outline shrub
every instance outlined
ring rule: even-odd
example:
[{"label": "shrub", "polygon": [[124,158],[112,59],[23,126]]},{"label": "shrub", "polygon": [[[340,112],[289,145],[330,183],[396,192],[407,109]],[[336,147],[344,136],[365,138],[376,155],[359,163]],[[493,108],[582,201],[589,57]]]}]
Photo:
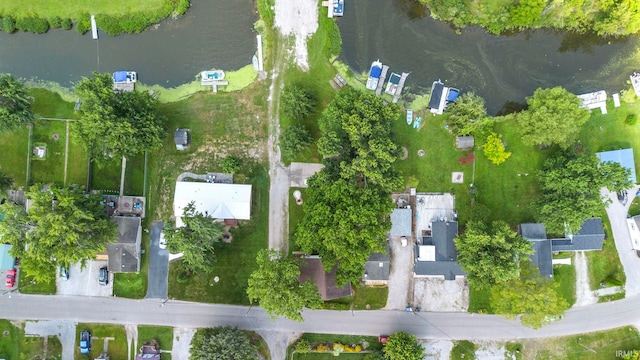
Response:
[{"label": "shrub", "polygon": [[76,26],[76,30],[79,34],[83,34],[90,30],[91,28],[90,15],[87,13],[81,15],[77,21]]},{"label": "shrub", "polygon": [[631,113],[627,115],[624,121],[625,124],[631,126],[636,125],[637,121],[637,117],[636,114]]},{"label": "shrub", "polygon": [[299,154],[308,148],[312,140],[310,133],[301,125],[295,125],[287,127],[283,130],[280,136],[280,148],[284,159],[288,160],[292,160]]},{"label": "shrub", "polygon": [[175,17],[181,15],[185,14],[190,6],[190,1],[188,0],[178,0],[172,15]]},{"label": "shrub", "polygon": [[496,135],[495,133],[491,133],[487,139],[483,147],[483,151],[486,157],[494,164],[498,165],[506,161],[511,155],[511,153],[505,151],[505,147],[501,139],[503,135]]},{"label": "shrub", "polygon": [[240,163],[240,159],[234,156],[226,156],[222,161],[222,170],[224,173],[235,174],[239,169],[241,164]]},{"label": "shrub", "polygon": [[2,18],[2,30],[7,33],[12,33],[16,31],[16,23],[14,19],[10,16],[7,16]]},{"label": "shrub", "polygon": [[61,25],[62,29],[67,30],[68,30],[72,29],[73,25],[73,21],[69,18],[66,18],[61,21]]},{"label": "shrub", "polygon": [[295,120],[301,120],[307,117],[312,111],[315,106],[315,100],[309,89],[296,85],[292,85],[288,87],[285,87],[281,97],[281,103],[284,115],[290,119]]},{"label": "shrub", "polygon": [[330,349],[326,344],[322,343],[321,343],[317,345],[315,351],[320,352],[329,352],[330,350]]},{"label": "shrub", "polygon": [[308,341],[304,339],[299,339],[295,344],[294,348],[296,352],[301,353],[308,353],[311,351],[311,347]]},{"label": "shrub", "polygon": [[46,33],[49,29],[49,22],[45,19],[37,17],[30,17],[26,18],[19,18],[16,22],[16,28],[23,31],[26,31],[38,34]]},{"label": "shrub", "polygon": [[48,20],[50,27],[54,29],[61,28],[62,24],[62,20],[60,17],[56,16],[56,17],[51,18]]}]

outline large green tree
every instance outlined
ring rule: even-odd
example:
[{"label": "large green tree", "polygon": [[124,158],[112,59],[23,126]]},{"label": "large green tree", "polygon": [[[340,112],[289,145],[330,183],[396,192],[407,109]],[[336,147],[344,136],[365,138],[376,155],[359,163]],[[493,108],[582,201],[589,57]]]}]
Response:
[{"label": "large green tree", "polygon": [[487,118],[487,113],[485,105],[485,100],[481,97],[472,92],[462,94],[454,103],[447,108],[449,130],[456,136],[476,134],[481,133],[486,127],[490,125],[491,120]]},{"label": "large green tree", "polygon": [[217,221],[207,214],[200,213],[195,210],[194,202],[190,202],[183,210],[183,214],[181,218],[184,226],[176,227],[174,220],[167,220],[164,231],[168,249],[173,253],[182,253],[182,263],[185,269],[192,271],[202,271],[209,274],[213,269],[213,264],[215,260],[214,248],[216,243],[220,241],[224,232],[224,223]]},{"label": "large green tree", "polygon": [[75,136],[85,149],[92,160],[100,165],[113,158],[128,157],[158,148],[162,145],[162,140],[165,134],[162,118],[157,114],[158,100],[147,91],[138,91],[128,92],[114,91],[111,75],[94,73],[92,78],[83,78],[75,87],[76,93],[82,100],[80,120],[73,123],[72,129]]},{"label": "large green tree", "polygon": [[592,155],[568,152],[559,152],[550,157],[544,162],[542,170],[539,175],[541,193],[536,205],[536,219],[544,223],[548,232],[556,234],[573,233],[577,232],[586,219],[600,215],[604,209],[604,200],[600,194],[600,188],[605,187],[612,191],[618,191],[630,188],[632,183],[629,179],[629,170],[616,163],[611,162],[599,163],[598,159]]},{"label": "large green tree", "polygon": [[27,194],[30,204],[28,213],[21,207],[7,202],[1,206],[5,217],[4,221],[0,221],[0,233],[4,242],[12,244],[12,255],[21,259],[21,269],[37,281],[44,282],[51,281],[55,276],[57,266],[66,266],[91,259],[106,248],[106,243],[115,240],[115,224],[110,222],[100,201],[100,196],[87,194],[77,189],[52,186],[42,191],[40,185],[33,185]]},{"label": "large green tree", "polygon": [[306,254],[318,253],[326,270],[330,270],[334,265],[338,263],[337,281],[339,285],[359,279],[364,271],[364,265],[371,252],[381,252],[385,250],[386,234],[390,229],[391,225],[389,217],[394,205],[387,193],[375,186],[362,187],[354,179],[332,178],[327,170],[323,170],[308,180],[309,186],[303,206],[305,214],[296,231],[296,242]]},{"label": "large green tree", "polygon": [[558,284],[550,280],[542,278],[537,269],[528,259],[521,262],[521,276],[517,278],[510,280],[505,283],[494,286],[492,290],[492,300],[491,304],[493,309],[496,313],[505,315],[508,318],[512,318],[518,315],[522,315],[520,319],[523,325],[534,328],[538,328],[554,320],[563,315],[565,310],[569,308],[569,305],[563,297],[558,295],[557,288]]},{"label": "large green tree", "polygon": [[285,86],[281,96],[281,104],[284,115],[293,120],[302,120],[309,116],[315,107],[315,99],[309,89],[305,87],[296,85]]},{"label": "large green tree", "polygon": [[250,342],[250,340],[244,331],[228,326],[223,327],[207,328],[198,330],[191,341],[190,360],[258,360],[257,349]]},{"label": "large green tree", "polygon": [[421,360],[424,356],[424,349],[413,334],[409,334],[403,330],[390,336],[389,337],[384,347],[384,353],[389,360]]},{"label": "large green tree", "polygon": [[578,97],[561,87],[545,89],[537,89],[532,96],[527,99],[528,109],[517,114],[516,121],[523,143],[530,145],[551,145],[556,144],[565,150],[573,145],[577,139],[581,127],[589,118],[590,114],[588,110],[579,107],[580,101]]},{"label": "large green tree", "polygon": [[249,276],[247,292],[250,302],[259,301],[260,306],[266,310],[272,319],[283,316],[296,321],[303,321],[301,313],[304,308],[318,308],[322,302],[318,289],[314,282],[310,280],[303,283],[298,282],[300,274],[300,266],[294,257],[283,252],[263,249],[257,255],[258,268]]},{"label": "large green tree", "polygon": [[29,124],[34,120],[34,116],[32,112],[32,107],[33,99],[28,93],[22,82],[18,81],[8,74],[0,74],[0,133],[10,132],[27,124]]},{"label": "large green tree", "polygon": [[457,261],[466,272],[470,283],[475,286],[487,288],[498,283],[503,283],[519,276],[519,262],[528,255],[532,254],[533,250],[529,242],[524,239],[511,229],[508,224],[502,221],[496,221],[489,228],[480,222],[468,222],[466,231],[455,239],[456,248],[458,252]]},{"label": "large green tree", "polygon": [[280,135],[280,148],[284,159],[293,160],[298,155],[309,147],[313,139],[308,130],[303,125],[292,125],[283,129]]}]

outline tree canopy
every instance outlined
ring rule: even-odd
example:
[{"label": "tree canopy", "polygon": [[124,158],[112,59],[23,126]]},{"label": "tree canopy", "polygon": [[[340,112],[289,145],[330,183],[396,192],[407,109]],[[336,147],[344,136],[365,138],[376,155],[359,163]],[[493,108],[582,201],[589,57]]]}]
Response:
[{"label": "tree canopy", "polygon": [[381,252],[385,250],[386,234],[390,229],[391,225],[389,217],[394,205],[388,194],[373,186],[366,188],[359,186],[355,180],[332,179],[324,169],[308,180],[309,186],[303,206],[305,215],[296,231],[296,242],[306,254],[319,254],[327,272],[338,263],[337,280],[339,285],[359,279],[364,271],[364,264],[372,251]]},{"label": "tree canopy", "polygon": [[1,207],[5,217],[4,221],[0,221],[0,232],[4,241],[12,244],[12,255],[21,258],[21,269],[37,281],[45,282],[50,281],[55,277],[57,266],[65,266],[95,258],[98,253],[104,251],[107,243],[115,240],[115,225],[110,222],[102,205],[100,196],[86,194],[78,189],[52,186],[43,191],[39,185],[34,185],[28,190],[27,198],[31,200],[28,214],[23,207],[6,202]]},{"label": "tree canopy", "polygon": [[573,145],[577,139],[581,127],[589,118],[590,114],[588,110],[579,107],[580,101],[578,97],[561,87],[546,89],[537,89],[532,96],[527,99],[528,109],[516,114],[516,122],[521,133],[523,143],[530,145],[551,145],[556,144],[565,150]]},{"label": "tree canopy", "polygon": [[618,191],[630,188],[632,184],[629,178],[629,170],[616,163],[608,162],[602,163],[593,155],[569,152],[558,152],[546,160],[539,175],[541,193],[536,205],[537,212],[536,219],[544,223],[548,232],[556,234],[574,233],[578,231],[585,220],[591,217],[600,216],[604,208],[604,200],[600,194],[600,188],[605,187],[612,191]]},{"label": "tree canopy", "polygon": [[315,100],[311,92],[305,87],[294,85],[284,87],[281,97],[281,104],[284,115],[293,120],[302,120],[309,116],[315,107]]},{"label": "tree canopy", "polygon": [[284,159],[292,160],[302,152],[308,148],[313,139],[308,130],[303,125],[292,125],[283,129],[280,135],[280,148]]},{"label": "tree canopy", "polygon": [[83,78],[75,87],[76,92],[82,100],[80,120],[73,123],[72,129],[75,136],[87,152],[92,160],[101,165],[113,158],[134,156],[148,150],[158,149],[161,145],[165,132],[162,119],[157,113],[158,100],[147,92],[128,92],[114,91],[111,75],[94,73],[92,78]]},{"label": "tree canopy", "polygon": [[384,353],[389,360],[421,360],[424,356],[424,349],[413,334],[409,334],[403,330],[390,336],[389,337],[384,347]]},{"label": "tree canopy", "polygon": [[18,81],[12,76],[8,74],[0,74],[0,134],[12,131],[25,125],[29,124],[34,120],[34,116],[32,112],[32,107],[33,99],[28,93],[22,82]]},{"label": "tree canopy", "polygon": [[182,259],[182,263],[185,269],[192,271],[201,271],[208,273],[212,271],[215,260],[214,248],[216,243],[220,241],[224,232],[224,225],[207,214],[200,213],[195,210],[194,202],[190,202],[183,210],[183,214],[181,218],[184,226],[176,227],[174,219],[165,221],[165,238],[167,242],[167,248],[173,253],[183,253]]},{"label": "tree canopy", "polygon": [[505,283],[494,286],[492,290],[492,300],[491,304],[493,309],[496,313],[506,315],[507,318],[512,318],[518,315],[522,315],[520,319],[523,325],[534,328],[538,328],[554,320],[563,315],[565,310],[569,308],[566,299],[558,295],[557,288],[558,284],[554,282],[541,277],[537,268],[528,260],[524,260],[521,264],[521,276],[517,278],[510,280]]},{"label": "tree canopy", "polygon": [[265,309],[272,319],[283,316],[296,321],[303,321],[301,313],[304,307],[311,308],[318,308],[322,302],[318,289],[314,282],[310,280],[303,283],[299,283],[300,269],[299,265],[294,257],[283,252],[265,249],[260,251],[257,256],[258,268],[249,276],[247,293],[251,302],[259,301],[261,307]]},{"label": "tree canopy", "polygon": [[244,331],[228,326],[223,327],[207,328],[198,330],[191,341],[190,360],[258,360],[257,351],[256,347],[252,345],[248,336]]},{"label": "tree canopy", "polygon": [[458,253],[457,262],[467,273],[467,277],[472,285],[480,287],[489,287],[498,283],[503,283],[519,276],[519,262],[528,255],[532,254],[533,250],[529,242],[524,239],[511,229],[508,224],[502,221],[494,222],[489,229],[482,222],[468,222],[466,231],[455,239],[455,243]]},{"label": "tree canopy", "polygon": [[485,155],[493,164],[498,165],[504,162],[511,156],[511,152],[507,152],[504,145],[502,141],[502,135],[491,133],[487,138],[486,142],[483,146],[483,151]]},{"label": "tree canopy", "polygon": [[485,100],[481,97],[472,92],[462,94],[454,103],[449,105],[447,109],[449,130],[456,136],[468,135],[482,132],[491,122],[487,117],[487,111],[485,107]]}]

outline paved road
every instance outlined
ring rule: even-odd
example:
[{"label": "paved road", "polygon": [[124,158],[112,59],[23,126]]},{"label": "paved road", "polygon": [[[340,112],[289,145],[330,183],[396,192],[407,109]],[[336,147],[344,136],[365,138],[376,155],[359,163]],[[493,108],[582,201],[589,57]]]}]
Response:
[{"label": "paved road", "polygon": [[168,273],[169,255],[168,250],[159,248],[159,240],[160,234],[163,228],[163,222],[159,221],[154,221],[151,227],[150,246],[147,250],[149,257],[148,287],[147,289],[146,298],[153,299],[166,299],[168,295]]},{"label": "paved road", "polygon": [[0,296],[0,318],[15,320],[58,320],[71,319],[78,322],[161,325],[188,328],[207,327],[227,324],[257,331],[333,333],[373,335],[405,330],[415,334],[421,339],[452,340],[458,339],[487,340],[554,337],[640,324],[640,297],[634,297],[612,302],[570,309],[562,320],[537,330],[524,327],[516,320],[506,320],[500,316],[462,313],[407,313],[403,311],[339,311],[317,310],[304,312],[305,322],[298,323],[283,319],[271,321],[262,308],[170,301],[161,306],[161,300],[133,300],[127,299],[72,296],[50,296],[16,294],[12,297]]}]

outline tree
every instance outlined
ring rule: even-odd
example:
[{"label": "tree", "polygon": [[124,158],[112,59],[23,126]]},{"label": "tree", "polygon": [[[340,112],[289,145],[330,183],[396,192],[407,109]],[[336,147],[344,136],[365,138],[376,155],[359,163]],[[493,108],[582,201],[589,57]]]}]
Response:
[{"label": "tree", "polygon": [[329,272],[334,265],[338,264],[337,281],[339,285],[359,279],[364,271],[364,265],[371,252],[381,252],[385,250],[386,236],[391,226],[389,217],[394,205],[387,193],[375,186],[361,187],[352,179],[332,178],[325,168],[309,179],[306,199],[303,205],[305,215],[296,231],[296,242],[306,254],[318,253],[325,268]]},{"label": "tree", "polygon": [[588,110],[579,107],[580,101],[578,97],[561,87],[546,89],[537,89],[531,97],[527,99],[528,109],[517,114],[516,121],[521,133],[523,143],[530,145],[548,145],[557,144],[564,150],[573,145],[577,138],[581,127],[589,118],[590,114]]},{"label": "tree", "polygon": [[250,343],[250,339],[244,331],[228,326],[223,327],[207,328],[198,330],[191,341],[190,360],[258,360],[257,349]]},{"label": "tree", "polygon": [[285,87],[281,96],[281,103],[284,115],[293,120],[302,120],[309,116],[315,106],[315,100],[311,93],[307,88],[296,85],[290,85],[292,86]]},{"label": "tree", "polygon": [[284,159],[294,159],[299,154],[308,148],[312,141],[313,140],[311,134],[301,125],[293,125],[285,128],[280,135],[280,148]]},{"label": "tree", "polygon": [[537,212],[536,219],[544,223],[548,232],[555,234],[574,233],[578,231],[585,220],[591,217],[598,216],[602,213],[605,199],[600,196],[600,188],[605,187],[612,191],[619,191],[630,188],[632,184],[629,178],[630,171],[619,164],[610,162],[599,163],[598,159],[592,155],[564,152],[559,152],[546,160],[538,177],[540,182],[541,194],[536,205]]},{"label": "tree", "polygon": [[115,227],[109,220],[100,202],[102,197],[95,195],[88,195],[76,188],[60,188],[52,185],[48,190],[42,191],[40,186],[34,185],[29,190],[26,197],[31,200],[28,214],[22,207],[6,202],[1,207],[6,219],[0,222],[0,232],[4,241],[13,244],[12,255],[21,259],[21,270],[39,282],[47,282],[55,279],[56,267],[81,262],[84,266],[85,260],[93,259],[100,252],[104,251],[107,243],[115,240]]},{"label": "tree", "polygon": [[0,74],[0,134],[12,131],[30,123],[34,120],[34,116],[32,112],[32,108],[33,99],[29,96],[27,91],[22,82],[17,81],[10,74]]},{"label": "tree", "polygon": [[485,155],[490,161],[496,165],[498,165],[504,162],[511,156],[511,152],[505,151],[505,147],[502,141],[502,135],[496,135],[495,133],[491,133],[488,137],[483,147],[483,151]]},{"label": "tree", "polygon": [[174,219],[165,221],[166,226],[164,231],[168,250],[173,253],[183,253],[182,259],[182,263],[185,268],[190,271],[202,271],[209,274],[213,269],[213,263],[215,262],[214,247],[215,243],[220,241],[224,232],[224,226],[222,222],[217,221],[206,213],[200,213],[195,210],[194,202],[190,202],[183,210],[183,215],[181,219],[184,225],[176,228]]},{"label": "tree", "polygon": [[390,336],[387,341],[384,347],[384,353],[389,360],[419,360],[423,359],[424,353],[424,349],[413,334],[409,334],[403,330]]},{"label": "tree", "polygon": [[4,171],[0,170],[0,190],[6,190],[10,188],[11,188],[14,182],[13,178],[8,175]]},{"label": "tree", "polygon": [[481,133],[491,122],[487,117],[487,112],[485,106],[485,100],[471,91],[462,95],[453,103],[447,108],[449,129],[454,135],[459,136]]},{"label": "tree", "polygon": [[259,301],[261,307],[265,309],[272,319],[283,316],[296,321],[303,321],[301,313],[304,307],[311,308],[318,308],[322,302],[318,289],[314,282],[310,280],[303,283],[299,283],[300,270],[299,265],[293,257],[283,252],[263,249],[257,255],[258,268],[249,276],[247,292],[250,302]]},{"label": "tree", "polygon": [[524,260],[521,264],[522,272],[521,276],[505,283],[494,286],[492,290],[492,307],[495,312],[504,315],[508,318],[512,318],[518,315],[522,315],[520,319],[523,325],[534,328],[538,328],[553,321],[564,314],[564,311],[570,307],[565,298],[558,295],[557,288],[557,283],[541,277],[537,269],[530,261]]},{"label": "tree", "polygon": [[163,120],[157,113],[158,100],[147,92],[128,92],[114,91],[111,75],[94,73],[92,78],[84,78],[76,85],[75,89],[78,95],[83,101],[80,109],[81,115],[80,120],[73,123],[72,129],[74,135],[83,146],[92,160],[99,164],[103,164],[113,158],[128,157],[159,148],[162,144],[162,140],[165,134],[163,127]]},{"label": "tree", "polygon": [[467,273],[467,277],[472,285],[486,288],[498,283],[503,283],[519,276],[519,262],[528,255],[532,254],[533,250],[529,242],[510,229],[508,224],[502,221],[493,222],[490,230],[481,222],[468,222],[466,231],[455,239],[455,243],[458,253],[457,262]]}]

